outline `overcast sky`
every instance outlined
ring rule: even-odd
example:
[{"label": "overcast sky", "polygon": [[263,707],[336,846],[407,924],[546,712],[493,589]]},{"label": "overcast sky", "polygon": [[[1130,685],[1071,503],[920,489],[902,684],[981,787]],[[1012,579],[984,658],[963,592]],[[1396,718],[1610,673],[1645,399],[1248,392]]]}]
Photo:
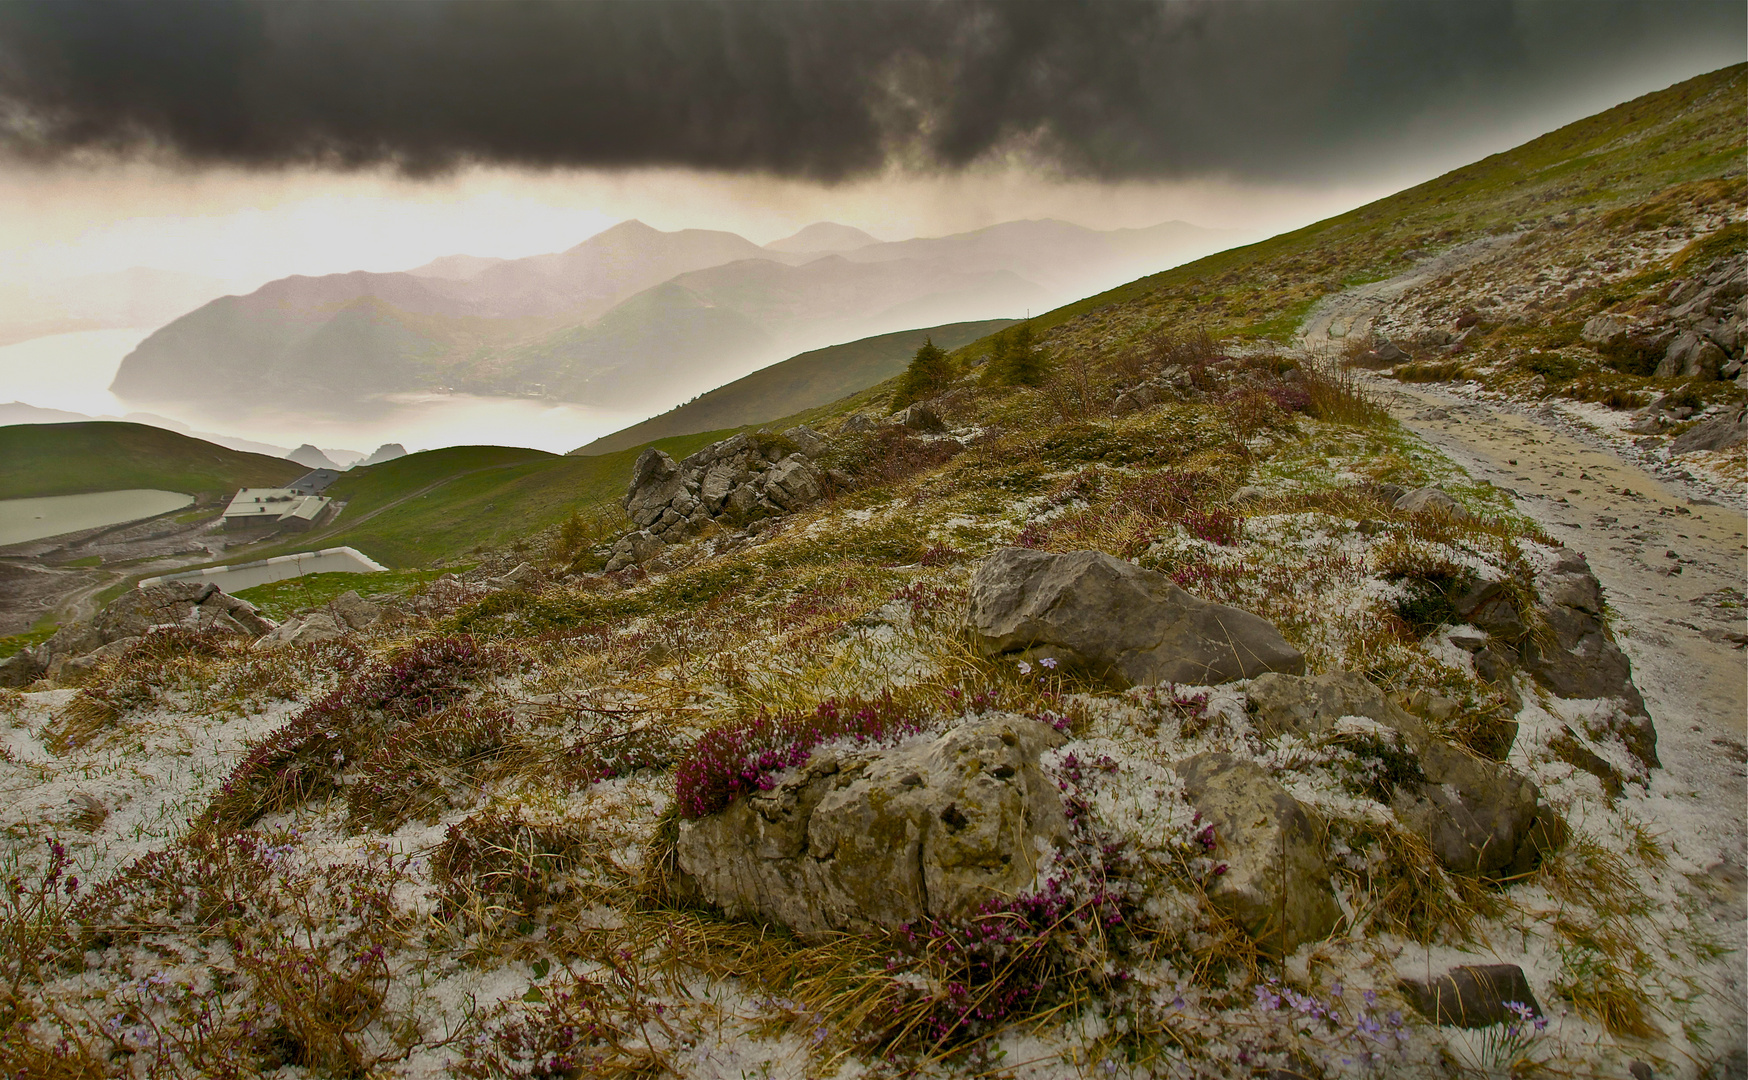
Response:
[{"label": "overcast sky", "polygon": [[1342,210],[1650,90],[1745,59],[1748,37],[1741,3],[1482,2],[1064,3],[424,3],[28,3],[0,1],[0,274],[11,281],[156,265],[252,285],[281,274],[406,268],[448,252],[512,256],[563,249],[628,216],[662,228],[721,227],[765,243],[818,219],[839,220],[891,239],[945,233],[1019,217],[1054,216],[1105,229],[1175,220],[1272,232]]}]

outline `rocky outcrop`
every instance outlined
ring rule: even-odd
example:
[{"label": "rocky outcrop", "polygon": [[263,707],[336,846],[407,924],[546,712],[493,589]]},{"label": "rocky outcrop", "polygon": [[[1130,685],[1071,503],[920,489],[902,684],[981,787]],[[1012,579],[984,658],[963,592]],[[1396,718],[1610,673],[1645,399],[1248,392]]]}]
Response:
[{"label": "rocky outcrop", "polygon": [[803,425],[787,430],[779,437],[740,434],[702,449],[679,462],[652,447],[637,458],[622,506],[636,527],[614,545],[605,569],[615,571],[653,559],[665,546],[689,540],[711,522],[722,521],[738,525],[799,510],[819,501],[826,493],[827,475],[814,460],[830,446],[826,436]]},{"label": "rocky outcrop", "polygon": [[1243,928],[1259,945],[1279,954],[1290,953],[1302,943],[1325,939],[1341,919],[1326,859],[1323,823],[1256,764],[1216,752],[1197,755],[1175,766],[1191,802],[1213,829],[1214,846],[1209,854],[1226,868],[1206,886],[1209,900]]},{"label": "rocky outcrop", "polygon": [[1581,553],[1561,548],[1553,562],[1535,576],[1536,612],[1546,631],[1525,636],[1521,648],[1522,666],[1541,684],[1562,698],[1581,699],[1610,698],[1623,704],[1613,727],[1628,749],[1647,769],[1658,766],[1656,731],[1632,678],[1630,663],[1604,622],[1602,588]]},{"label": "rocky outcrop", "polygon": [[1425,839],[1446,868],[1459,873],[1495,876],[1531,869],[1541,855],[1564,838],[1564,829],[1554,812],[1542,804],[1535,783],[1507,765],[1482,758],[1445,742],[1361,675],[1348,672],[1334,672],[1312,677],[1265,675],[1253,681],[1248,693],[1257,729],[1265,738],[1291,732],[1313,741],[1332,736],[1342,717],[1364,717],[1396,733],[1399,749],[1412,755],[1420,776],[1406,775],[1398,768],[1391,780],[1390,805],[1403,826]]},{"label": "rocky outcrop", "polygon": [[983,654],[1019,653],[1032,658],[1055,658],[1124,686],[1167,683],[1216,684],[1273,671],[1303,672],[1304,659],[1271,624],[1251,612],[1202,600],[1173,585],[1165,576],[1097,551],[1054,554],[1022,548],[1003,548],[984,559],[972,578],[969,627]]},{"label": "rocky outcrop", "polygon": [[1748,443],[1748,406],[1735,405],[1718,415],[1699,423],[1671,441],[1669,452],[1674,455],[1703,451],[1719,450]]},{"label": "rocky outcrop", "polygon": [[991,899],[1013,896],[1030,885],[1055,846],[1068,842],[1068,824],[1056,790],[1039,768],[1039,754],[1064,742],[1061,733],[1034,721],[1016,717],[968,724],[939,737],[877,752],[818,752],[806,764],[780,776],[774,788],[739,799],[719,813],[681,824],[675,853],[677,864],[695,893],[730,916],[781,924],[810,939],[834,932],[896,927],[924,918],[957,919]]},{"label": "rocky outcrop", "polygon": [[304,645],[336,640],[349,631],[363,630],[377,623],[383,616],[383,607],[364,599],[354,590],[349,590],[333,599],[323,607],[288,619],[273,631],[256,642],[256,648],[270,650],[292,645]]},{"label": "rocky outcrop", "polygon": [[7,685],[26,685],[39,677],[72,678],[93,668],[99,661],[125,652],[128,646],[108,648],[119,643],[135,643],[156,627],[173,626],[193,631],[253,639],[274,629],[275,624],[261,615],[253,605],[223,592],[214,583],[186,581],[164,583],[126,592],[86,622],[64,627],[36,649],[21,651],[0,668],[0,679]]}]

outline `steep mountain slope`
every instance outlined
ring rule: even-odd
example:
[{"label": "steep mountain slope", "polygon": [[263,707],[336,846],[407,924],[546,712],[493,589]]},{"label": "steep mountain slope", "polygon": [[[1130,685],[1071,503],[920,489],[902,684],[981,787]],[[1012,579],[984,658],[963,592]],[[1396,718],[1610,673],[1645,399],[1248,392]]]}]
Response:
[{"label": "steep mountain slope", "polygon": [[1390,277],[1437,252],[1490,235],[1565,228],[1569,212],[1577,220],[1644,199],[1677,184],[1743,175],[1748,131],[1741,122],[1740,105],[1748,86],[1748,66],[1736,65],[1631,101],[1355,210],[1270,239],[1203,258],[1060,307],[1032,320],[1037,333],[1051,332],[1061,348],[1102,342],[1101,353],[1144,345],[1148,330],[1162,325],[1197,326],[1215,334],[1288,339],[1316,301],[1347,286]]},{"label": "steep mountain slope", "polygon": [[826,405],[889,379],[901,373],[925,338],[948,350],[1012,324],[1010,319],[950,324],[886,334],[803,353],[708,392],[668,412],[596,440],[570,453],[574,455],[596,455],[635,447],[656,439],[701,432],[713,432],[765,423]]},{"label": "steep mountain slope", "polygon": [[283,458],[240,452],[158,428],[133,423],[94,421],[62,424],[28,424],[0,427],[0,460],[7,464],[0,472],[0,498],[38,497],[137,488],[157,489],[217,497],[243,486],[274,486],[294,479],[308,469]]}]

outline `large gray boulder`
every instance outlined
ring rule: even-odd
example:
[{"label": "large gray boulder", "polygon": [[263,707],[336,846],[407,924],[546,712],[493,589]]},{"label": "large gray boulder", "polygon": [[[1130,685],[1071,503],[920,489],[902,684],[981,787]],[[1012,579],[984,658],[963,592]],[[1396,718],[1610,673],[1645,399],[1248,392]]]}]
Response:
[{"label": "large gray boulder", "polygon": [[298,617],[289,618],[273,631],[255,642],[254,649],[265,651],[272,651],[291,646],[310,645],[339,639],[348,629],[347,624],[327,610],[317,610]]},{"label": "large gray boulder", "polygon": [[1054,657],[1125,686],[1169,683],[1216,684],[1273,671],[1303,672],[1305,659],[1267,621],[1247,611],[1202,600],[1175,586],[1164,576],[1094,550],[1054,554],[1022,548],[1001,548],[982,561],[972,579],[969,627],[984,655],[1021,652],[1038,657]]},{"label": "large gray boulder", "polygon": [[658,555],[667,545],[648,530],[637,530],[623,536],[615,543],[605,567],[606,572],[614,572],[646,561]]},{"label": "large gray boulder", "polygon": [[1213,877],[1206,890],[1211,902],[1240,925],[1260,945],[1279,954],[1289,954],[1302,943],[1325,939],[1341,919],[1325,854],[1323,825],[1315,813],[1301,804],[1256,764],[1219,753],[1204,753],[1176,765],[1190,801],[1214,830],[1211,857],[1226,865],[1224,872]]},{"label": "large gray boulder", "polygon": [[1036,721],[1015,717],[968,724],[937,738],[882,751],[819,752],[804,765],[783,775],[772,789],[742,797],[717,814],[681,824],[675,852],[678,866],[698,895],[730,916],[781,924],[810,939],[838,931],[890,930],[922,918],[960,919],[988,900],[1010,897],[1031,886],[1053,848],[1068,841],[1068,826],[1056,788],[1039,770],[1039,754],[1063,742],[1063,735]]},{"label": "large gray boulder", "polygon": [[829,447],[830,441],[828,436],[806,425],[799,425],[782,431],[782,436],[796,445],[801,453],[809,458],[818,459]]},{"label": "large gray boulder", "polygon": [[947,431],[947,425],[937,411],[926,403],[915,403],[896,413],[890,418],[891,422],[921,433],[940,433]]},{"label": "large gray boulder", "polygon": [[[787,430],[784,438],[738,434],[703,448],[677,463],[654,447],[639,455],[621,505],[632,520],[633,532],[619,540],[609,558],[609,570],[642,563],[658,555],[661,545],[681,543],[700,534],[717,518],[739,526],[759,518],[801,510],[824,497],[826,476],[808,454],[827,450],[830,440],[811,428],[801,426]],[[783,448],[796,446],[804,451],[784,455]]]},{"label": "large gray boulder", "polygon": [[685,493],[685,478],[677,464],[665,453],[652,447],[644,451],[635,462],[622,507],[638,527],[647,528],[657,523],[670,508],[670,503],[676,496]]},{"label": "large gray boulder", "polygon": [[1627,748],[1647,769],[1658,766],[1656,731],[1631,676],[1631,665],[1604,621],[1602,590],[1583,554],[1562,548],[1551,565],[1536,575],[1537,611],[1546,632],[1527,636],[1520,647],[1524,667],[1540,684],[1561,697],[1573,699],[1615,698],[1623,707],[1615,729]]},{"label": "large gray boulder", "polygon": [[1247,690],[1256,728],[1267,739],[1289,731],[1314,742],[1329,736],[1343,717],[1364,717],[1396,733],[1400,748],[1412,754],[1422,776],[1397,778],[1389,802],[1401,824],[1427,841],[1444,867],[1458,873],[1494,876],[1530,868],[1544,851],[1557,844],[1565,833],[1555,814],[1541,803],[1538,786],[1510,766],[1485,759],[1446,742],[1361,675],[1338,671],[1312,677],[1271,674],[1258,677]]}]

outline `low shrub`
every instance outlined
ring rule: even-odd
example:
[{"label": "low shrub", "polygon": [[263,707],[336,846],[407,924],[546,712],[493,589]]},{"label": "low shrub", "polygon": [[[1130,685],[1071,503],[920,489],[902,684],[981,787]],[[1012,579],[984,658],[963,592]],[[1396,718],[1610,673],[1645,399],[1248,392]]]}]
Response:
[{"label": "low shrub", "polygon": [[480,646],[471,636],[428,638],[399,651],[387,660],[372,662],[255,746],[228,777],[201,818],[200,826],[225,831],[247,827],[266,813],[287,809],[319,794],[335,790],[344,765],[368,754],[389,730],[458,701],[467,691],[467,684],[505,661],[505,653]]},{"label": "low shrub", "polygon": [[502,710],[474,708],[466,704],[457,704],[406,724],[390,732],[381,745],[359,768],[359,775],[345,786],[349,825],[355,830],[370,827],[390,832],[416,817],[434,824],[443,811],[461,805],[463,799],[470,799],[481,775],[508,746],[515,724],[513,717]]},{"label": "low shrub", "polygon": [[1451,361],[1400,364],[1391,372],[1390,377],[1403,382],[1438,382],[1463,380],[1469,377],[1468,369],[1462,363]]},{"label": "low shrub", "polygon": [[487,809],[447,828],[445,839],[431,855],[431,873],[439,888],[440,909],[445,918],[459,919],[487,931],[525,923],[536,915],[540,907],[563,896],[567,874],[587,859],[587,842],[574,825],[561,820],[530,819],[519,805],[506,809]]},{"label": "low shrub", "polygon": [[862,743],[877,743],[924,730],[926,720],[887,694],[875,699],[828,699],[808,715],[775,717],[764,713],[749,721],[724,725],[705,733],[680,761],[675,770],[675,798],[682,817],[696,820],[726,808],[736,798],[756,790],[771,790],[778,772],[804,764],[820,744],[840,738]]}]

